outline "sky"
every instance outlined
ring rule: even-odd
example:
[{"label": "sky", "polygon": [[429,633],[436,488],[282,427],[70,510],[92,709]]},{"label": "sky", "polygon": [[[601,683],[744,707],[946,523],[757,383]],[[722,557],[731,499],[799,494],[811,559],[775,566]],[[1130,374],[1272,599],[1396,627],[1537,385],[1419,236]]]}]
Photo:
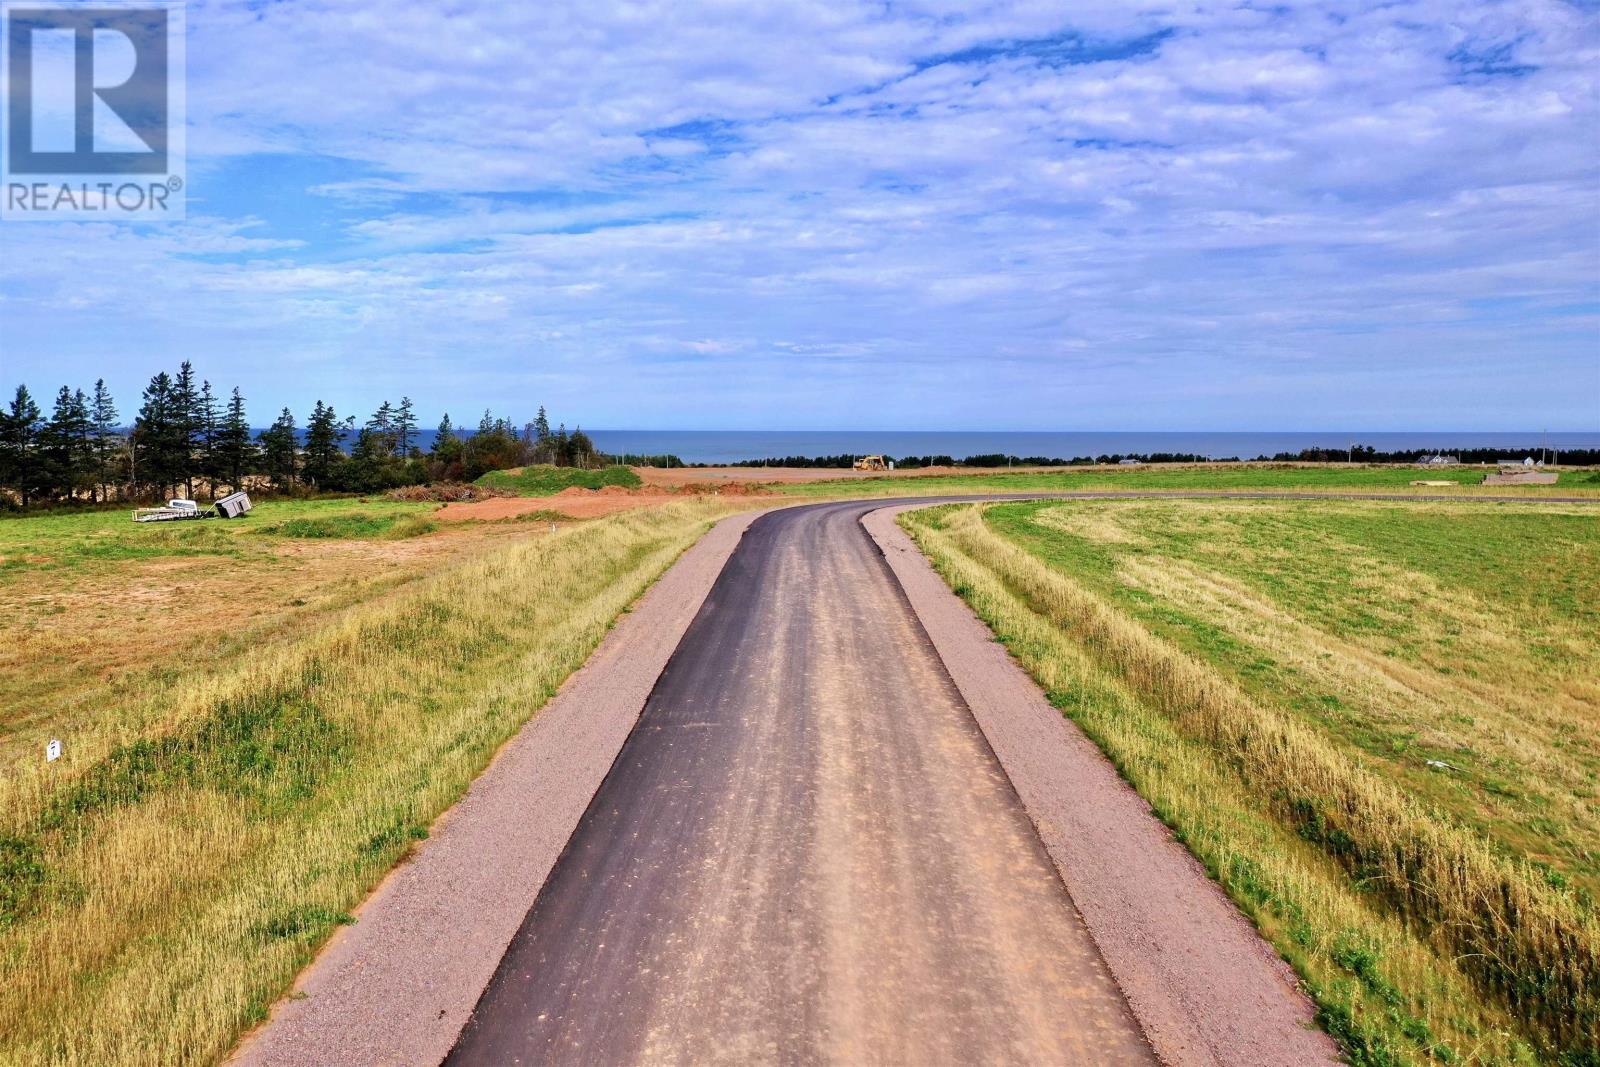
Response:
[{"label": "sky", "polygon": [[106,378],[127,417],[149,375],[187,358],[219,388],[241,387],[255,424],[322,399],[353,415],[409,394],[429,425],[444,411],[469,424],[487,407],[520,421],[543,403],[568,423],[617,428],[1044,430],[1600,430],[1600,4],[1562,0],[1398,0],[1281,5],[1193,2],[570,2],[194,0],[187,6],[188,218],[180,224],[0,223],[0,388],[26,382],[37,396]]}]

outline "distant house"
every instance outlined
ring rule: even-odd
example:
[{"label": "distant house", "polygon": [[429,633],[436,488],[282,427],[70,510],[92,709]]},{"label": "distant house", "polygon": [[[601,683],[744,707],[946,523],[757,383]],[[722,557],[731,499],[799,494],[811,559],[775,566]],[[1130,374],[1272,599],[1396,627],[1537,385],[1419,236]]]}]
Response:
[{"label": "distant house", "polygon": [[1454,465],[1459,463],[1459,457],[1440,454],[1425,454],[1418,457],[1417,464],[1427,466],[1435,466]]},{"label": "distant house", "polygon": [[1119,460],[1119,465],[1138,465],[1142,462],[1138,459],[1129,457]]}]

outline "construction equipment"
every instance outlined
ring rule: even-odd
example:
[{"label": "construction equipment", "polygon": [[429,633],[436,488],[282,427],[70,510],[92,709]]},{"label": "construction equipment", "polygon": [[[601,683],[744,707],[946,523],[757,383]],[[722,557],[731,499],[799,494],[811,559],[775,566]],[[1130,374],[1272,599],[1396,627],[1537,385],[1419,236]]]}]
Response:
[{"label": "construction equipment", "polygon": [[252,505],[247,494],[241,491],[230,494],[216,501],[212,507],[202,509],[196,501],[178,498],[171,499],[163,506],[135,509],[132,514],[132,520],[139,523],[204,519],[216,517],[229,518],[237,517],[251,510]]},{"label": "construction equipment", "polygon": [[868,472],[887,472],[891,468],[882,455],[871,455],[861,457],[854,462],[853,469],[857,471]]}]

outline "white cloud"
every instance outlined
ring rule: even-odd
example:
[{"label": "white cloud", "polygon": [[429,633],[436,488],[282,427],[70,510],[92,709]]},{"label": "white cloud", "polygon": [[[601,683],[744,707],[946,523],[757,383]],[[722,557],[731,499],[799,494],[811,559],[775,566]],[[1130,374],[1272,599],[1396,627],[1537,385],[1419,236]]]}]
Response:
[{"label": "white cloud", "polygon": [[[715,423],[944,419],[1052,426],[1083,403],[1108,422],[1333,419],[1393,404],[1391,424],[1434,418],[1600,422],[1600,343],[1584,307],[1600,301],[1600,168],[1594,154],[1600,26],[1594,12],[1553,0],[1308,5],[1283,11],[1214,4],[860,4],[401,5],[315,0],[292,5],[191,4],[191,148],[206,170],[250,191],[248,153],[273,153],[294,169],[338,160],[341,176],[259,189],[291,205],[258,218],[198,218],[183,228],[7,227],[0,237],[0,377],[48,377],[77,360],[90,378],[110,335],[135,359],[128,380],[185,355],[246,380],[274,406],[314,388],[359,405],[431,373],[440,402],[462,407],[528,390],[595,410],[588,422],[652,423],[704,414]],[[1487,415],[1471,371],[1516,356],[1566,379],[1518,382]],[[286,383],[260,367],[289,355],[320,371]],[[1097,62],[1059,62],[1105,54],[1165,30],[1145,52]],[[1394,363],[1430,387],[1394,388]],[[1184,390],[1224,396],[1197,412]]]}]

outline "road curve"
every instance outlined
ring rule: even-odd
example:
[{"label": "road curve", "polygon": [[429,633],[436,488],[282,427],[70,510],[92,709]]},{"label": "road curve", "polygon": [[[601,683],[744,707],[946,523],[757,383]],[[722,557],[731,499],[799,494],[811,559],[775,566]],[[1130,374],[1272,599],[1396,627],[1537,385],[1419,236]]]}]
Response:
[{"label": "road curve", "polygon": [[634,729],[497,970],[447,1062],[453,1064],[690,1062],[875,1063],[1149,1063],[1153,1057],[1005,776],[859,517],[887,502],[876,500],[778,510],[753,522],[667,666]]},{"label": "road curve", "polygon": [[[754,521],[664,670],[639,719],[447,1059],[450,1064],[687,1062],[878,1063],[1030,1062],[1050,1064],[1152,1062],[1150,1052],[1007,779],[860,519],[876,508],[962,499],[1103,499],[1144,497],[1534,503],[1541,498],[1237,491],[1206,493],[1153,491],[863,500],[777,510]],[[1588,498],[1543,498],[1543,502],[1592,504]]]}]

